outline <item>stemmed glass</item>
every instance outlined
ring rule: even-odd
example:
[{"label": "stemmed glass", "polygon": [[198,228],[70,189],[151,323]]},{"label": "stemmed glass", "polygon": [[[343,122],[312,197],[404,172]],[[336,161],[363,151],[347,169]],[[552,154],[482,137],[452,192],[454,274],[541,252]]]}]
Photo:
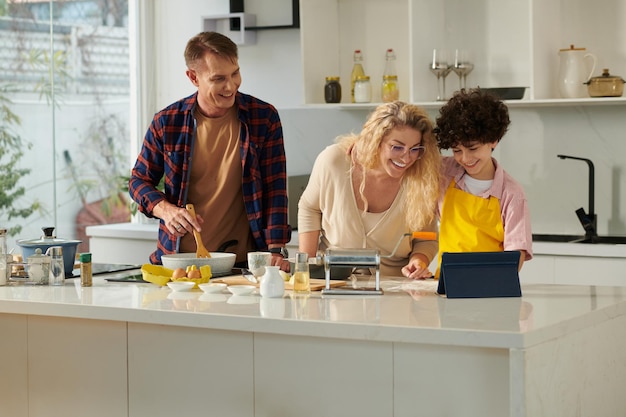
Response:
[{"label": "stemmed glass", "polygon": [[454,63],[452,69],[459,77],[459,81],[460,89],[466,89],[466,79],[468,74],[471,73],[474,68],[474,64],[470,62],[470,53],[466,50],[461,50],[457,49],[455,53],[455,58]]},{"label": "stemmed glass", "polygon": [[[445,79],[450,72],[452,68],[448,61],[448,56],[447,52],[443,50],[433,49],[433,53],[432,60],[430,64],[429,68],[432,73],[436,75],[437,79],[438,90],[437,101],[444,101],[446,96],[445,89]],[[442,80],[441,85],[440,84],[439,80]]]}]

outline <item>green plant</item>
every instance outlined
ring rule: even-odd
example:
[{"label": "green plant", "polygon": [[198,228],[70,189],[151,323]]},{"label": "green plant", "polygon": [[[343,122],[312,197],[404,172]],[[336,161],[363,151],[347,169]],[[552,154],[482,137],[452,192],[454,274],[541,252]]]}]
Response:
[{"label": "green plant", "polygon": [[20,185],[20,180],[25,176],[30,174],[31,169],[25,168],[19,168],[19,163],[24,154],[23,149],[32,149],[32,144],[25,142],[14,130],[21,125],[21,119],[9,109],[11,103],[6,94],[10,92],[10,86],[0,86],[0,221],[8,223],[2,226],[6,227],[10,236],[18,234],[22,229],[21,224],[11,224],[12,219],[26,219],[36,211],[41,210],[41,203],[37,200],[27,203],[23,203],[25,188]]}]

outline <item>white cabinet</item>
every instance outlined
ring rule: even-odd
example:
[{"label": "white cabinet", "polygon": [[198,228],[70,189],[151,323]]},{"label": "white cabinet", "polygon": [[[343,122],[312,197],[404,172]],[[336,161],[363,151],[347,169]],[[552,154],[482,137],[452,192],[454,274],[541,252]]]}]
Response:
[{"label": "white cabinet", "polygon": [[[626,75],[626,47],[617,40],[626,38],[626,27],[620,17],[626,5],[626,0],[608,0],[598,3],[581,0],[384,0],[300,0],[301,24],[301,40],[306,104],[324,103],[323,88],[326,75],[341,76],[342,103],[350,103],[350,75],[354,49],[362,49],[365,71],[372,78],[373,102],[380,102],[380,88],[387,47],[396,50],[401,100],[426,103],[434,101],[437,94],[436,78],[427,67],[434,48],[443,48],[451,52],[457,49],[468,49],[476,66],[468,78],[468,86],[497,87],[522,86],[528,87],[523,101],[536,101],[542,104],[555,100],[577,104],[606,102],[624,104],[626,99],[604,98],[569,100],[560,99],[558,91],[559,50],[573,45],[586,48],[599,58],[594,76],[599,75],[602,68],[608,68],[616,75]],[[460,85],[457,75],[451,72],[447,78],[447,96]]]}]

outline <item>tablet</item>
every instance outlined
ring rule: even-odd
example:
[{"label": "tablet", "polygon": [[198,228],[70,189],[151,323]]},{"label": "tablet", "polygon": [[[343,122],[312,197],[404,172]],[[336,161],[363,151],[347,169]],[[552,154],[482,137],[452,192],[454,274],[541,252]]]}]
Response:
[{"label": "tablet", "polygon": [[449,298],[475,298],[498,297],[521,297],[521,291],[518,271],[521,252],[517,251],[503,251],[499,252],[461,252],[457,253],[447,252],[443,253],[440,269],[440,274],[437,292]]}]

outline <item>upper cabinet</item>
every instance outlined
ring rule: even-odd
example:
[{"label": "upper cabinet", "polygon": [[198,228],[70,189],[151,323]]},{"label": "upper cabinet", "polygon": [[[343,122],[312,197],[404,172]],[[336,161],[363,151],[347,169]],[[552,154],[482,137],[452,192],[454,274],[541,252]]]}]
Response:
[{"label": "upper cabinet", "polygon": [[[438,95],[437,78],[428,68],[435,49],[448,51],[452,61],[456,49],[467,51],[474,68],[467,78],[467,87],[527,87],[524,98],[518,101],[520,105],[625,104],[626,98],[599,98],[561,99],[558,86],[560,58],[559,50],[574,46],[584,48],[598,58],[593,76],[600,76],[603,68],[609,68],[611,74],[626,77],[626,25],[622,22],[626,12],[626,0],[605,0],[598,2],[582,0],[300,0],[302,58],[304,75],[304,95],[306,104],[324,103],[324,84],[326,76],[341,76],[342,103],[350,103],[350,78],[355,48],[363,52],[365,73],[371,77],[372,102],[381,102],[380,90],[385,62],[385,52],[389,47],[395,50],[401,100],[432,105]],[[459,88],[459,77],[452,70],[445,79],[446,97]]]}]

